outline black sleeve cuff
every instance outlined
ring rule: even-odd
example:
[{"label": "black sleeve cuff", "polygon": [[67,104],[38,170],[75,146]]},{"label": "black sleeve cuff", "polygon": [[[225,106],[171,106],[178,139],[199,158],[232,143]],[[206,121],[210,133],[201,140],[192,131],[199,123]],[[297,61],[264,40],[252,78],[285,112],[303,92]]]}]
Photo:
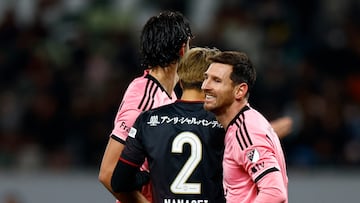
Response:
[{"label": "black sleeve cuff", "polygon": [[139,171],[139,168],[132,166],[121,161],[118,161],[118,162],[114,170],[113,175],[111,179],[111,186],[113,191],[116,192],[128,192],[136,190],[140,190],[142,186],[148,183],[150,179],[149,173],[145,171]]},{"label": "black sleeve cuff", "polygon": [[118,137],[113,134],[112,133],[111,138],[123,144],[124,146],[126,143],[127,142]]}]

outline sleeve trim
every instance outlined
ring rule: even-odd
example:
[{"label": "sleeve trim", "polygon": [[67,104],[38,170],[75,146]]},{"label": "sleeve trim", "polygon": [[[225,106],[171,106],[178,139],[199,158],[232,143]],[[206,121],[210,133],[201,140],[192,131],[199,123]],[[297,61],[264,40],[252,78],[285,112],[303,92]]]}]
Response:
[{"label": "sleeve trim", "polygon": [[111,138],[125,145],[126,143],[127,142],[122,139],[118,137],[113,134],[112,133]]},{"label": "sleeve trim", "polygon": [[120,161],[133,167],[140,167],[140,166],[123,158],[121,157],[120,156],[119,161]]},{"label": "sleeve trim", "polygon": [[257,177],[255,178],[254,182],[256,183],[257,182],[263,177],[268,174],[272,172],[279,171],[279,169],[275,167],[271,167],[273,168],[270,168],[266,170]]}]

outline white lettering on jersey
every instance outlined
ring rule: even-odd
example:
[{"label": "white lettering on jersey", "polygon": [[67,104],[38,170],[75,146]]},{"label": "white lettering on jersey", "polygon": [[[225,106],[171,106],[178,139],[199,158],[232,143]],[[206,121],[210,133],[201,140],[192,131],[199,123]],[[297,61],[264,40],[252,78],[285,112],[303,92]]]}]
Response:
[{"label": "white lettering on jersey", "polygon": [[158,117],[157,115],[156,115],[153,116],[152,117],[151,115],[150,120],[147,124],[149,124],[151,126],[156,126],[161,123],[159,122]]},{"label": "white lettering on jersey", "polygon": [[214,120],[198,119],[194,117],[190,118],[186,117],[177,117],[161,116],[160,121],[158,115],[152,115],[147,123],[147,124],[151,126],[156,126],[159,124],[164,124],[162,123],[171,124],[179,124],[196,125],[209,126],[213,128],[222,128],[222,127],[218,121]]},{"label": "white lettering on jersey", "polygon": [[208,203],[208,200],[198,200],[182,199],[164,199],[163,203]]}]

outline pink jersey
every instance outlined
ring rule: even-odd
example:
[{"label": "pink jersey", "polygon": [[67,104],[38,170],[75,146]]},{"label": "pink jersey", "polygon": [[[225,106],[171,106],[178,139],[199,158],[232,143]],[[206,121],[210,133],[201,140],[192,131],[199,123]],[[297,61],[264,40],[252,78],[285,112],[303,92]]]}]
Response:
[{"label": "pink jersey", "polygon": [[267,120],[257,111],[247,105],[239,113],[230,123],[227,129],[225,139],[225,147],[223,164],[224,176],[224,189],[227,203],[246,203],[283,202],[288,203],[288,181],[285,160],[281,145],[278,137]]},{"label": "pink jersey", "polygon": [[[164,105],[172,103],[176,101],[177,99],[175,92],[173,91],[171,96],[167,94],[165,90],[157,80],[149,74],[149,70],[145,70],[143,76],[134,79],[129,85],[124,95],[116,116],[114,123],[114,127],[110,136],[120,142],[125,143],[128,133],[130,129],[141,112]],[[144,186],[142,192],[147,199],[151,200],[151,192],[150,183],[149,185]],[[148,170],[147,162],[145,162],[141,169],[144,170]]]},{"label": "pink jersey", "polygon": [[164,88],[160,84],[157,80],[150,75],[148,70],[145,70],[143,76],[134,79],[129,85],[125,93],[116,116],[114,123],[114,127],[112,131],[113,138],[117,138],[123,141],[125,141],[128,135],[130,129],[134,123],[139,114],[144,111],[164,105],[175,102],[177,98],[175,93],[173,90],[172,96],[168,95]]}]

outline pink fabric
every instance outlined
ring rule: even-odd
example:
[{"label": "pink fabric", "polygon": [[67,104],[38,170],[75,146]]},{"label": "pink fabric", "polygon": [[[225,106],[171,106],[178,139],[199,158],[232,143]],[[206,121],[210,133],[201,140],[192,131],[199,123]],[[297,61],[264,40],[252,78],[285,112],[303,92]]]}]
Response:
[{"label": "pink fabric", "polygon": [[267,120],[258,112],[250,107],[249,110],[244,111],[244,115],[241,115],[228,127],[225,138],[225,148],[223,165],[224,171],[224,187],[227,203],[280,202],[288,202],[287,189],[288,181],[285,161],[281,145],[278,137]]},{"label": "pink fabric", "polygon": [[[149,106],[153,102],[152,108],[154,108],[171,103],[175,102],[177,98],[175,92],[173,92],[170,98],[167,93],[160,88],[158,83],[149,79],[144,77],[148,74],[148,70],[144,72],[143,76],[134,79],[129,85],[124,95],[115,119],[114,122],[114,127],[112,131],[112,134],[125,141],[128,135],[130,129],[134,123],[139,114],[144,110],[150,110]],[[142,105],[140,105],[142,101],[144,101]],[[149,105],[146,106],[146,101]],[[154,95],[154,98],[151,97]]]},{"label": "pink fabric", "polygon": [[[129,85],[124,95],[116,116],[114,123],[114,127],[111,134],[112,134],[124,141],[127,139],[128,133],[130,129],[141,112],[147,110],[175,102],[177,99],[175,92],[173,90],[171,97],[160,87],[158,82],[152,79],[146,78],[150,71],[146,70],[142,76],[134,79]],[[151,202],[152,196],[150,184],[143,186],[142,192],[145,197]],[[144,170],[148,170],[147,160],[140,169]],[[120,203],[118,200],[115,202]]]}]

